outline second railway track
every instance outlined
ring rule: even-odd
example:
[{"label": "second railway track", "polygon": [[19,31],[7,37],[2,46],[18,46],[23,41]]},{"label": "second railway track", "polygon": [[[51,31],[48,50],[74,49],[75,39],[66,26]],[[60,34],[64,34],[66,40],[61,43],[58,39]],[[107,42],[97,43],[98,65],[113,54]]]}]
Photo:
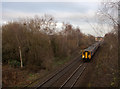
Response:
[{"label": "second railway track", "polygon": [[59,87],[61,89],[64,87],[72,87],[70,88],[74,87],[74,86],[76,83],[78,79],[79,79],[86,67],[85,68],[86,64],[82,62],[80,62],[80,59],[77,59],[76,61],[71,64],[67,66],[63,69],[59,71],[59,72],[55,74],[51,77],[42,83],[37,85],[35,89],[40,89],[44,87],[48,89],[54,87]]},{"label": "second railway track", "polygon": [[84,66],[82,70],[81,68],[83,65],[84,64],[80,64],[76,69],[76,70],[73,71],[73,72],[67,79],[60,87],[59,89],[62,89],[64,87],[70,87],[70,88],[74,87],[75,84],[78,79],[83,72],[85,68]]},{"label": "second railway track", "polygon": [[33,87],[37,87],[34,89],[40,89],[42,87],[49,87],[58,79],[65,74],[66,74],[67,70],[68,71],[79,62],[79,56],[78,58],[69,64],[67,65],[56,73],[54,74],[50,77],[41,83],[39,85],[39,83],[35,86]]}]

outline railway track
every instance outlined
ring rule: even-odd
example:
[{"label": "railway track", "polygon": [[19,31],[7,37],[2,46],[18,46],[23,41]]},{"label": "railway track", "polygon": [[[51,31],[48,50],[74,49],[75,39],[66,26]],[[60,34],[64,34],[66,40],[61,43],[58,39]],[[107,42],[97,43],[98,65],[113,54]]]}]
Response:
[{"label": "railway track", "polygon": [[46,80],[40,84],[36,84],[38,85],[34,87],[37,87],[34,89],[40,89],[42,87],[49,87],[55,83],[53,82],[55,82],[59,79],[65,74],[70,70],[68,69],[70,69],[77,64],[78,64],[79,60],[80,61],[78,57],[77,59],[72,62],[71,63],[67,65],[56,73]]},{"label": "railway track", "polygon": [[[79,72],[79,70],[83,64],[82,64],[78,66],[76,70],[73,71],[73,72],[67,79],[60,87],[59,89],[62,89],[64,87],[68,87],[73,88],[76,83],[76,82],[80,76],[83,72],[85,68],[85,66],[81,71],[81,73],[77,73]],[[77,77],[74,75],[79,75]],[[74,76],[75,76],[75,77],[74,78]]]},{"label": "railway track", "polygon": [[42,83],[37,85],[35,89],[40,89],[44,87],[48,89],[54,87],[59,87],[59,89],[61,89],[65,87],[70,87],[71,88],[75,86],[73,85],[75,85],[77,81],[80,77],[84,71],[86,67],[85,68],[86,64],[85,63],[81,63],[79,58],[78,60],[77,58],[77,60],[71,64],[67,66],[63,69],[59,71],[59,72],[55,74],[51,77]]}]

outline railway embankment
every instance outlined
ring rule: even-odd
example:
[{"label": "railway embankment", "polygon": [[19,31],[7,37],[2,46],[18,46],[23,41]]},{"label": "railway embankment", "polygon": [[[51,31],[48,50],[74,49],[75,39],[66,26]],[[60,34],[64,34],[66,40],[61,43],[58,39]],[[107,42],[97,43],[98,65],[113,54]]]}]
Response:
[{"label": "railway embankment", "polygon": [[85,76],[84,74],[83,81],[81,82],[79,82],[79,86],[85,87],[83,86],[94,87],[117,87],[118,85],[118,77],[119,79],[118,74],[118,39],[116,35],[111,33],[109,33],[106,37],[105,35],[104,42],[100,47],[94,56],[92,60],[89,64],[88,66],[89,66],[88,70],[86,69],[87,71],[85,72],[87,72]]}]

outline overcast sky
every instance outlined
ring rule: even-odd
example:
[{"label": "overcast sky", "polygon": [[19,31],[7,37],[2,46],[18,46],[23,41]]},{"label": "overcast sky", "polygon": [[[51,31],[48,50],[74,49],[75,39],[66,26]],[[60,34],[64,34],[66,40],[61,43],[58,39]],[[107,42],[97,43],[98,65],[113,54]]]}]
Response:
[{"label": "overcast sky", "polygon": [[98,36],[98,34],[96,34],[92,28],[87,22],[87,20],[92,24],[98,24],[95,21],[95,14],[98,9],[100,2],[95,2],[95,0],[92,2],[61,2],[8,2],[5,0],[7,2],[2,2],[2,23],[7,23],[5,22],[15,20],[19,18],[30,17],[34,17],[35,15],[42,16],[45,14],[49,14],[53,16],[58,21],[58,25],[62,25],[59,23],[63,22],[72,24],[74,26],[79,26],[82,32],[86,34],[91,34],[95,36]]}]

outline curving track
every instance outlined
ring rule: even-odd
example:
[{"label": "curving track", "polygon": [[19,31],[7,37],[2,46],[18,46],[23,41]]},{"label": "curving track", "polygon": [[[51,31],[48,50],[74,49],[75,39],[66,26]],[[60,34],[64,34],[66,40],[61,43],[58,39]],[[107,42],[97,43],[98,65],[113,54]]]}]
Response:
[{"label": "curving track", "polygon": [[86,67],[86,63],[82,63],[84,62],[80,61],[80,58],[78,58],[72,62],[68,65],[64,67],[64,68],[60,70],[52,76],[45,81],[40,84],[38,84],[35,86],[33,87],[37,87],[34,89],[40,89],[44,87],[48,89],[51,88],[55,87],[59,87],[59,89],[61,89],[65,87],[68,87],[73,88],[76,83],[84,71]]}]

